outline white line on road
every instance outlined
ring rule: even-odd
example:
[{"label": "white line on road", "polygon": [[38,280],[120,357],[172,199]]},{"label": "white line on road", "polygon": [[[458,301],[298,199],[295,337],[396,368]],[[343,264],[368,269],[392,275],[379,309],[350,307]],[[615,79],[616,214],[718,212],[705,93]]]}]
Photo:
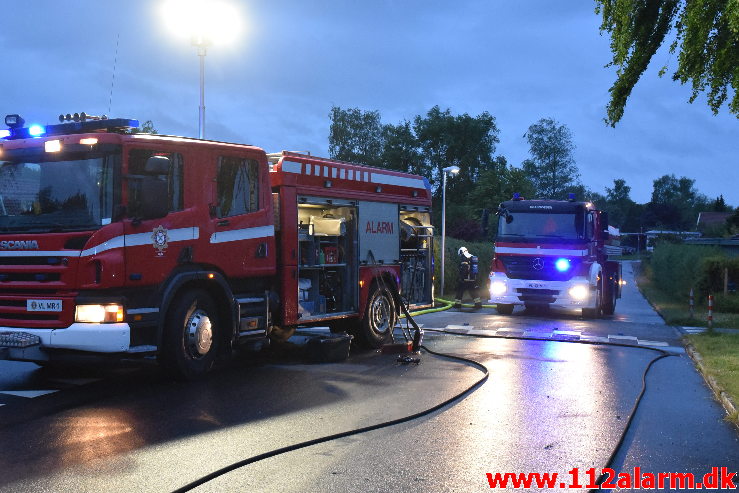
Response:
[{"label": "white line on road", "polygon": [[49,394],[54,393],[60,391],[57,389],[55,390],[38,390],[16,391],[0,391],[0,394],[4,394],[27,398],[35,398],[40,396]]}]

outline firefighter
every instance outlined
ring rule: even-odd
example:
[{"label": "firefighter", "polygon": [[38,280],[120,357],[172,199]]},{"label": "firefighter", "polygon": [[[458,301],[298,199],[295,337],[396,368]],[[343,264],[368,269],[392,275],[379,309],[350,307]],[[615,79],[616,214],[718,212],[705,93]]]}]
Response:
[{"label": "firefighter", "polygon": [[477,280],[478,270],[478,258],[470,253],[465,246],[459,248],[458,252],[459,260],[459,278],[454,306],[454,308],[461,308],[462,299],[465,291],[468,291],[474,299],[474,309],[478,310],[482,308],[481,300],[478,292],[479,288]]}]

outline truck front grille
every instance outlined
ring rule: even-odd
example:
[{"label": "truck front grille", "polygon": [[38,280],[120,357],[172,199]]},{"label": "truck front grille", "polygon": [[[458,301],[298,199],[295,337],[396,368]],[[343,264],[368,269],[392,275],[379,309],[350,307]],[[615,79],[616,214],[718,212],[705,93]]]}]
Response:
[{"label": "truck front grille", "polygon": [[555,266],[555,262],[560,257],[534,256],[499,256],[505,268],[507,276],[513,279],[536,280],[567,281],[573,277],[580,264],[580,259],[570,259],[570,267],[567,271],[563,272],[558,271]]}]

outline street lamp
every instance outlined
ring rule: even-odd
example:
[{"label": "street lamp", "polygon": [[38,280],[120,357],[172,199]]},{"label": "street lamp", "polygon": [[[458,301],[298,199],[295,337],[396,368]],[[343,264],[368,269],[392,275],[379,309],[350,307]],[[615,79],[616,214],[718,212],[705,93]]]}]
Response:
[{"label": "street lamp", "polygon": [[445,233],[446,219],[445,215],[446,205],[446,189],[447,175],[456,175],[461,169],[457,166],[451,166],[443,168],[442,201],[442,234],[441,257],[441,271],[440,294],[443,298],[444,293],[445,275]]},{"label": "street lamp", "polygon": [[196,47],[199,59],[200,73],[200,92],[198,134],[200,139],[204,139],[205,129],[205,57],[207,53],[207,48],[214,44],[223,44],[235,40],[240,31],[240,16],[233,6],[223,1],[217,0],[168,0],[163,5],[162,10],[164,19],[170,31],[181,37],[189,37],[192,45]]}]

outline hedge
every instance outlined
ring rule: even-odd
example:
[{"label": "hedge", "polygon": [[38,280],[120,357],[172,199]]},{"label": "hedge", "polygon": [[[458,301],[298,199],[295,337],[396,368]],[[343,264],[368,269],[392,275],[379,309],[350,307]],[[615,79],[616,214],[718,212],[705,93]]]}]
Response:
[{"label": "hedge", "polygon": [[678,298],[687,300],[691,289],[694,289],[695,301],[701,305],[705,305],[708,294],[716,295],[716,310],[732,312],[739,312],[739,301],[736,293],[723,296],[724,269],[728,269],[729,279],[735,283],[739,280],[739,258],[730,258],[721,250],[717,247],[711,247],[660,243],[654,250],[650,262],[654,283],[661,290]]}]

